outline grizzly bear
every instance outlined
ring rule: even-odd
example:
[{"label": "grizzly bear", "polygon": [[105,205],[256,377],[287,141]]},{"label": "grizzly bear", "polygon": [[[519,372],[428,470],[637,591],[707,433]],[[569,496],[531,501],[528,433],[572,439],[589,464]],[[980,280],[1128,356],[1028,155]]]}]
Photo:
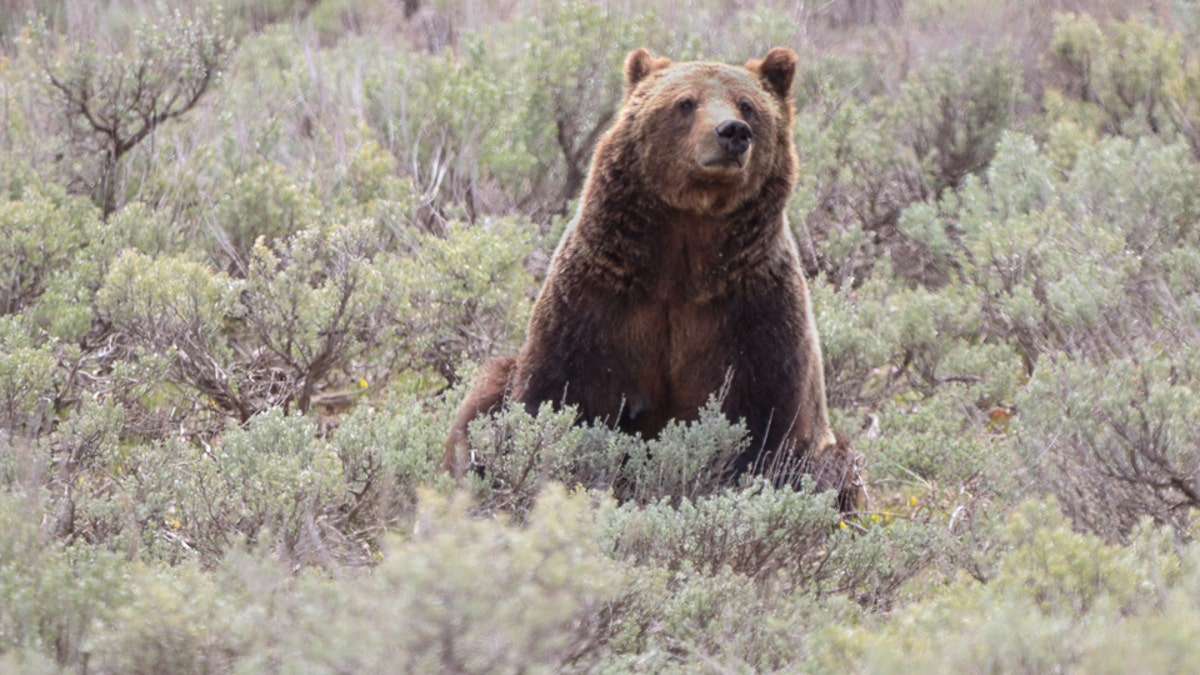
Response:
[{"label": "grizzly bear", "polygon": [[843,510],[859,505],[865,496],[854,453],[836,439],[828,421],[820,346],[796,245],[784,212],[794,188],[797,160],[791,129],[793,114],[790,96],[797,58],[791,49],[777,48],[741,67],[708,62],[674,63],[640,48],[629,54],[624,65],[625,95],[617,119],[597,145],[578,213],[558,244],[528,325],[526,342],[518,355],[488,361],[460,409],[446,445],[445,467],[457,478],[469,468],[466,431],[472,418],[497,411],[506,399],[521,403],[532,415],[543,402],[576,406],[581,420],[595,421],[652,438],[671,420],[694,420],[709,397],[720,391],[723,411],[731,420],[744,420],[750,436],[749,448],[732,463],[732,477],[749,471],[768,472],[777,482],[798,484],[801,473],[812,473],[820,489],[838,489]]}]

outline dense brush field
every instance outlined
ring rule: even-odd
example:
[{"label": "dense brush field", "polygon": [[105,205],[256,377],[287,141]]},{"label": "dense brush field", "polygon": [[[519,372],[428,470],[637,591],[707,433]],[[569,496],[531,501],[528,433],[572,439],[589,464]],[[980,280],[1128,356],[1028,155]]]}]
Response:
[{"label": "dense brush field", "polygon": [[[228,0],[222,8],[177,0],[0,0],[0,672],[144,673],[379,672],[1165,672],[1193,670],[1200,659],[1200,7],[1194,0],[879,0],[816,2],[705,0]],[[677,424],[650,442],[575,424],[570,413],[508,411],[471,429],[489,473],[457,487],[438,468],[451,415],[481,361],[516,349],[549,256],[585,181],[591,149],[619,105],[623,56],[637,45],[673,58],[743,62],[781,44],[801,54],[794,97],[801,180],[788,209],[816,307],[834,425],[866,456],[871,510],[842,518],[829,495],[753,482],[725,488],[710,467],[741,448],[744,431],[710,406],[695,425]]]}]

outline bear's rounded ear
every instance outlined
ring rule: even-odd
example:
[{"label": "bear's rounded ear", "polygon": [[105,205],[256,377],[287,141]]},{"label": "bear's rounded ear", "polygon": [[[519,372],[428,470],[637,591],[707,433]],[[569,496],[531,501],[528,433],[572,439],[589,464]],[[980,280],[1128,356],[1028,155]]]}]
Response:
[{"label": "bear's rounded ear", "polygon": [[665,67],[670,64],[670,60],[664,57],[657,58],[652,57],[647,49],[639,48],[629,53],[626,59],[624,69],[627,91],[631,90],[646,77],[655,71]]},{"label": "bear's rounded ear", "polygon": [[790,96],[791,89],[798,59],[794,51],[785,47],[775,47],[769,51],[763,59],[751,61],[745,66],[752,71],[757,71],[768,86],[770,90],[780,97],[786,99]]}]

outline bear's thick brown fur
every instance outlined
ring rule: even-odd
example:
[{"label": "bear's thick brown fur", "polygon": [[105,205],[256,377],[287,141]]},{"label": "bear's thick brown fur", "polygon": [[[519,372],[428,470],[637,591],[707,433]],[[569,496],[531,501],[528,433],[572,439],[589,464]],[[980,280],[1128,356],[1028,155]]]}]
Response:
[{"label": "bear's thick brown fur", "polygon": [[530,319],[526,343],[518,355],[489,361],[459,411],[447,444],[445,467],[457,477],[468,469],[466,429],[472,418],[497,411],[506,398],[522,403],[533,414],[542,402],[576,405],[582,419],[599,421],[651,438],[671,419],[693,420],[710,395],[723,390],[723,410],[730,419],[743,419],[751,435],[751,447],[735,462],[734,474],[759,470],[794,484],[801,472],[814,474],[821,489],[840,489],[843,509],[862,503],[864,495],[853,452],[835,439],[827,415],[820,347],[795,241],[786,223],[785,208],[794,188],[797,159],[791,135],[792,110],[790,94],[797,57],[790,49],[777,48],[741,67],[705,62],[674,63],[639,49],[627,56],[625,97],[618,117],[596,148],[580,211],[560,241]]}]

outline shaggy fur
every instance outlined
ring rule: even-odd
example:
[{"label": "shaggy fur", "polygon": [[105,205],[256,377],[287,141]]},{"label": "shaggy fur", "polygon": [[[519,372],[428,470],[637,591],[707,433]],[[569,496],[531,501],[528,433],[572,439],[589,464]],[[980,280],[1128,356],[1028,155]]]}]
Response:
[{"label": "shaggy fur", "polygon": [[[742,67],[702,62],[676,64],[640,49],[630,53],[625,63],[626,90],[621,113],[596,148],[580,211],[560,241],[528,326],[527,341],[518,356],[489,361],[461,408],[447,444],[445,467],[458,477],[468,468],[466,427],[474,417],[495,412],[507,398],[523,403],[532,414],[542,402],[576,405],[581,416],[650,438],[658,434],[671,419],[692,420],[710,395],[723,390],[723,411],[732,419],[744,419],[753,442],[735,463],[732,475],[765,470],[782,482],[795,482],[801,470],[815,475],[821,488],[840,488],[844,509],[864,498],[853,452],[836,440],[828,422],[820,347],[796,246],[784,214],[794,188],[797,159],[791,135],[792,109],[789,97],[797,58],[790,49],[778,48]],[[718,126],[733,120],[746,123],[750,147],[738,153],[723,146]]]}]

